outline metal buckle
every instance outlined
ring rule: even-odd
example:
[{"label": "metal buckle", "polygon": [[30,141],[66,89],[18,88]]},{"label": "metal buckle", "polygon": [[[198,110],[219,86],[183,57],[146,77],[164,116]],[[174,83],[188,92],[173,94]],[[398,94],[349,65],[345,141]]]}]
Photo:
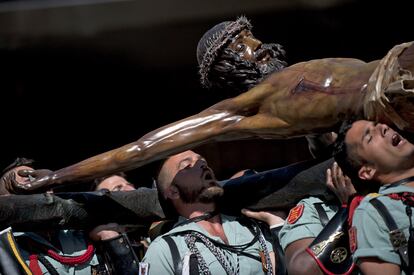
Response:
[{"label": "metal buckle", "polygon": [[395,229],[397,230],[390,231],[389,236],[390,234],[390,240],[395,250],[397,250],[402,247],[407,246],[407,240],[404,234],[400,229]]}]

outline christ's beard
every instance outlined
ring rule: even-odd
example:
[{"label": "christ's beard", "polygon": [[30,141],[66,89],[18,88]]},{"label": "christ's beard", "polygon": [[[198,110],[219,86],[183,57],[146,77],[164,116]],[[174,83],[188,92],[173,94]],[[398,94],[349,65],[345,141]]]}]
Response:
[{"label": "christ's beard", "polygon": [[267,77],[269,75],[274,72],[279,71],[287,66],[287,63],[278,58],[283,58],[285,53],[281,46],[277,44],[263,44],[260,49],[255,55],[261,57],[264,53],[268,53],[270,56],[270,60],[264,63],[255,62],[251,65],[253,66],[257,66],[261,74],[261,77],[260,81]]},{"label": "christ's beard", "polygon": [[244,59],[235,51],[229,48],[225,49],[210,73],[210,82],[212,86],[220,87],[226,94],[226,96],[233,96],[237,95],[241,92],[245,92],[255,86],[272,73],[281,70],[287,66],[286,62],[282,60],[285,52],[279,44],[263,44],[256,54],[254,55],[260,59],[267,55],[270,57],[270,60],[263,62],[249,61]]}]

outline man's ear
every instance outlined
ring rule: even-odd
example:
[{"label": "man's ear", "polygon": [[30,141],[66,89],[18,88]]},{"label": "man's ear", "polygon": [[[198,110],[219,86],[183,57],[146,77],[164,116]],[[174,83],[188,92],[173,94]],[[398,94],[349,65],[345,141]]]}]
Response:
[{"label": "man's ear", "polygon": [[170,199],[174,200],[175,199],[179,199],[180,197],[178,188],[174,185],[170,185],[167,189],[165,193],[167,198]]},{"label": "man's ear", "polygon": [[376,172],[376,168],[372,167],[374,166],[369,165],[365,164],[367,165],[364,165],[359,169],[358,174],[359,178],[365,180],[372,180]]}]

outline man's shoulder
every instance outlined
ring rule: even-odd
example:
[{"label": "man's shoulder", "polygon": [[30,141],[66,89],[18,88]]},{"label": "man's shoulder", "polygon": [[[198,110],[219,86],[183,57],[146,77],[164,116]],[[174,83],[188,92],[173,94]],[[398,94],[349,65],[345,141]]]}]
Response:
[{"label": "man's shoulder", "polygon": [[402,202],[391,198],[385,194],[375,193],[371,193],[364,197],[361,202],[355,210],[354,221],[360,220],[361,226],[369,224],[368,220],[372,220],[375,224],[383,220],[382,215],[382,207],[378,208],[378,204],[373,203],[374,199],[375,200],[379,201],[382,206],[384,206],[385,210],[393,215],[398,214],[398,210],[402,207],[398,204],[402,204]]},{"label": "man's shoulder", "polygon": [[[142,261],[151,261],[155,259],[165,258],[167,257],[168,259],[170,252],[170,250],[166,237],[169,236],[169,232],[166,233],[155,238],[150,244],[145,254],[144,260]],[[175,240],[174,243],[176,243]]]},{"label": "man's shoulder", "polygon": [[359,204],[356,209],[356,211],[365,211],[368,209],[374,208],[373,207],[371,202],[373,199],[377,199],[381,201],[382,202],[384,202],[384,196],[383,194],[375,193],[371,193],[364,196],[364,197]]},{"label": "man's shoulder", "polygon": [[311,197],[307,197],[299,201],[298,204],[304,203],[305,204],[323,203],[324,203],[324,201],[318,197],[314,196],[309,196]]},{"label": "man's shoulder", "polygon": [[363,209],[368,209],[372,207],[372,201],[375,200],[373,199],[378,200],[385,205],[394,203],[398,203],[398,200],[394,200],[388,196],[390,194],[386,193],[370,193],[363,198],[361,202],[357,208],[358,209],[362,210]]},{"label": "man's shoulder", "polygon": [[332,203],[328,202],[327,201],[315,196],[310,196],[299,201],[296,206],[302,205],[307,208],[310,209],[315,210],[317,204],[322,206],[325,208],[326,208],[332,205]]}]

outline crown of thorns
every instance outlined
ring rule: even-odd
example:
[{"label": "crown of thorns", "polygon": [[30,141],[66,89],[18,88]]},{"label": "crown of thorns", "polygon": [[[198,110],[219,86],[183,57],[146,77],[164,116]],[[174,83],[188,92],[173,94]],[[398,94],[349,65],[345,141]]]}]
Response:
[{"label": "crown of thorns", "polygon": [[223,22],[215,26],[205,33],[199,42],[197,49],[197,57],[199,65],[199,73],[201,77],[201,84],[206,87],[210,87],[209,75],[211,67],[216,60],[219,55],[221,51],[227,44],[230,41],[240,32],[245,29],[251,30],[252,26],[248,19],[244,16],[240,16],[236,21],[229,21]]}]

